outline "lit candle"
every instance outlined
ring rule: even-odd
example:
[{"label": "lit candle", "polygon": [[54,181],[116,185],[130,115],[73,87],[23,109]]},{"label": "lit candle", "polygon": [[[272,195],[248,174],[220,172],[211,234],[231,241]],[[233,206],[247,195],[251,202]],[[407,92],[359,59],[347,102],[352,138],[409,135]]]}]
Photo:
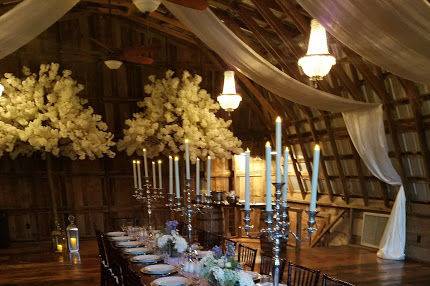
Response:
[{"label": "lit candle", "polygon": [[156,182],[156,168],[155,163],[156,162],[152,161],[152,181],[154,190],[156,187],[157,189]]},{"label": "lit candle", "polygon": [[284,151],[284,166],[283,170],[284,172],[283,179],[284,183],[282,191],[282,202],[284,207],[288,206],[287,205],[287,201],[288,185],[288,167],[289,153],[289,149],[287,146]]},{"label": "lit candle", "polygon": [[278,116],[276,119],[275,125],[275,129],[276,133],[275,132],[276,146],[276,162],[275,160],[276,166],[276,183],[281,183],[281,167],[282,147],[282,141],[281,124],[282,122],[280,117]]},{"label": "lit candle", "polygon": [[62,252],[63,250],[63,246],[61,244],[57,244],[57,252]]},{"label": "lit candle", "polygon": [[75,250],[77,247],[77,238],[75,237],[70,237],[70,245],[72,250]]},{"label": "lit candle", "polygon": [[207,158],[207,171],[206,169],[207,175],[207,195],[210,196],[211,194],[211,158],[209,155]]},{"label": "lit candle", "polygon": [[137,188],[138,187],[137,178],[136,164],[136,160],[132,160],[133,174],[134,188]]},{"label": "lit candle", "polygon": [[158,160],[158,174],[159,184],[158,186],[161,190],[162,186],[162,168],[161,170],[162,161],[160,160]]},{"label": "lit candle", "polygon": [[265,146],[265,150],[266,170],[266,211],[272,211],[272,190],[271,171],[271,149],[270,142],[267,142]]},{"label": "lit candle", "polygon": [[177,156],[175,156],[174,161],[175,175],[176,193],[176,198],[180,198],[180,192],[179,175],[179,157]]},{"label": "lit candle", "polygon": [[320,154],[320,147],[317,143],[314,148],[313,162],[313,166],[311,186],[311,193],[310,210],[311,212],[316,210],[317,195],[318,183],[319,162]]},{"label": "lit candle", "polygon": [[145,148],[143,149],[144,163],[144,175],[146,179],[148,177],[148,173],[147,158],[147,152]]},{"label": "lit candle", "polygon": [[185,156],[186,172],[186,179],[189,180],[190,178],[190,166],[189,149],[189,140],[187,139],[185,139]]},{"label": "lit candle", "polygon": [[246,210],[250,210],[250,151],[248,148],[245,153],[245,205],[244,209]]},{"label": "lit candle", "polygon": [[140,164],[141,164],[140,160],[136,160],[137,178],[138,176],[138,186],[140,190],[142,187],[141,172],[141,168]]},{"label": "lit candle", "polygon": [[172,156],[167,157],[169,158],[169,194],[173,194],[173,160]]},{"label": "lit candle", "polygon": [[197,181],[195,181],[196,187],[196,195],[200,195],[200,160],[198,157],[196,160],[196,176],[195,180]]}]

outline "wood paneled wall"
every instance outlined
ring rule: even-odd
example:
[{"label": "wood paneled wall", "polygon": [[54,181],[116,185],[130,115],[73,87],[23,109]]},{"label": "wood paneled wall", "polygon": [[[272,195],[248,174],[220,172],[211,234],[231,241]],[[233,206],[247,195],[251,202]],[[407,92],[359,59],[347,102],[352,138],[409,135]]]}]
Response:
[{"label": "wood paneled wall", "polygon": [[[163,75],[168,68],[179,72],[185,69],[202,75],[203,79],[202,85],[215,97],[221,88],[222,72],[215,69],[202,55],[199,49],[188,44],[148,29],[142,29],[124,19],[112,18],[112,29],[109,29],[108,16],[88,13],[77,13],[68,15],[45,32],[25,46],[0,62],[0,73],[11,72],[18,74],[22,66],[26,65],[36,71],[41,63],[59,62],[63,68],[72,70],[74,78],[86,86],[81,95],[89,100],[89,104],[101,115],[117,139],[121,137],[124,121],[137,111],[136,102],[144,97],[143,88],[150,74]],[[93,235],[93,224],[102,229],[110,228],[113,218],[124,217],[138,217],[143,220],[142,206],[132,198],[132,179],[130,158],[121,152],[113,159],[106,158],[97,160],[72,161],[66,158],[55,158],[54,163],[54,175],[60,218],[65,220],[69,214],[75,214],[83,237]],[[0,212],[6,212],[8,217],[11,241],[43,240],[49,239],[51,223],[50,204],[45,161],[36,153],[32,158],[20,158],[13,160],[6,157],[0,158]],[[136,45],[156,46],[155,64],[147,66],[127,64],[114,72],[105,67],[103,61],[106,51],[92,42],[91,37],[111,47],[121,48]],[[166,217],[165,209],[161,202],[153,216],[157,224],[163,224]],[[213,184],[218,188],[228,188],[228,181],[222,173],[219,179],[214,179]],[[234,128],[243,129],[240,124],[247,126],[249,116],[245,116],[245,120],[237,120],[238,124]],[[238,110],[247,111],[245,98],[245,105]],[[235,116],[242,117],[239,112]]]}]

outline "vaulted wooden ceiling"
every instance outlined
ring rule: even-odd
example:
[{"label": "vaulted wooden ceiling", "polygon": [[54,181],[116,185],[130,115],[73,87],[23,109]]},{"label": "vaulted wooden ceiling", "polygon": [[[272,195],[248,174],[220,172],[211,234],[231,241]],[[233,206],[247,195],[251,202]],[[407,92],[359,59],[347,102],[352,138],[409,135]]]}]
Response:
[{"label": "vaulted wooden ceiling", "polygon": [[[337,62],[326,79],[317,83],[316,88],[341,96],[369,102],[380,102],[384,104],[386,130],[391,150],[390,155],[408,190],[409,200],[430,201],[430,160],[429,141],[426,133],[430,125],[430,112],[428,87],[419,85],[391,74],[365,60],[329,35],[329,42],[332,53],[336,56]],[[373,195],[369,193],[377,186],[381,189],[380,195],[387,207],[391,198],[386,186],[371,176],[361,161],[350,140],[340,114],[333,114],[298,105],[273,95],[239,73],[238,79],[242,87],[246,89],[263,114],[263,119],[267,127],[267,134],[270,134],[274,119],[278,115],[283,115],[288,125],[286,143],[291,146],[291,155],[298,186],[304,197],[307,187],[304,181],[300,167],[301,158],[307,173],[311,175],[312,142],[320,142],[324,148],[321,163],[320,188],[333,200],[334,196],[342,196],[348,204],[350,197],[361,196],[365,205]],[[261,55],[289,75],[299,81],[310,84],[308,79],[297,66],[297,59],[305,54],[311,17],[293,0],[209,0],[208,4],[218,17],[239,37]],[[130,0],[82,0],[65,18],[84,13],[95,13],[110,14],[125,18],[139,25],[162,32],[205,50],[209,58],[222,69],[228,66],[199,40],[162,5],[154,12],[149,15],[141,14]],[[0,8],[4,12],[20,1],[3,1]]]}]

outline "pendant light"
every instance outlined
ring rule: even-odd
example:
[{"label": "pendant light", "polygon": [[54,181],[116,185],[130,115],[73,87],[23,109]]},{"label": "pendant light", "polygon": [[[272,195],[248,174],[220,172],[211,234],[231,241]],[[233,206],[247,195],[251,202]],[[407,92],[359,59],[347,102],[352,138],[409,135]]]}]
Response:
[{"label": "pendant light", "polygon": [[[112,70],[116,70],[118,69],[122,66],[123,62],[118,59],[111,53],[110,54],[106,60],[105,59],[104,63],[108,68]],[[111,0],[109,0],[109,28],[112,34],[112,5]]]},{"label": "pendant light", "polygon": [[0,95],[1,97],[4,91],[4,87],[1,83],[0,86]]},{"label": "pendant light", "polygon": [[313,81],[318,80],[322,80],[324,76],[328,74],[332,66],[336,63],[336,59],[330,54],[328,50],[326,30],[315,18],[311,22],[311,30],[309,39],[307,52],[305,56],[301,57],[298,61],[298,65],[302,68],[303,72]]},{"label": "pendant light", "polygon": [[135,6],[143,13],[149,13],[154,12],[158,8],[161,3],[161,1],[159,0],[132,0]]},{"label": "pendant light", "polygon": [[242,97],[238,94],[236,92],[234,73],[234,71],[225,71],[224,74],[224,81],[223,92],[217,98],[217,100],[222,108],[228,112],[230,112],[238,108],[239,105],[242,99]]}]

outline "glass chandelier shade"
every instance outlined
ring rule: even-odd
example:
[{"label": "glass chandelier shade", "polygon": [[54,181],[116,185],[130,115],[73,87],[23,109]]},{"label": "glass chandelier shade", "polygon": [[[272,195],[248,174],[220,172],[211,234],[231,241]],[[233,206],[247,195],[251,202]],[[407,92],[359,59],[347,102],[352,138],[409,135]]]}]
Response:
[{"label": "glass chandelier shade", "polygon": [[123,63],[122,61],[116,60],[110,59],[112,60],[105,60],[104,62],[107,67],[112,70],[115,70],[120,68]]},{"label": "glass chandelier shade", "polygon": [[161,1],[159,0],[133,0],[134,5],[143,13],[149,13],[154,12],[158,8],[161,3]]},{"label": "glass chandelier shade", "polygon": [[328,50],[326,30],[317,20],[313,19],[311,22],[311,30],[309,40],[308,47],[306,55],[299,59],[298,64],[302,69],[305,74],[312,80],[322,80],[324,76],[328,74],[332,66],[336,64],[336,59],[330,54]]},{"label": "glass chandelier shade", "polygon": [[4,91],[4,87],[1,83],[0,86],[0,95],[1,97]]},{"label": "glass chandelier shade", "polygon": [[222,108],[227,111],[230,112],[238,108],[242,99],[242,97],[238,94],[236,92],[235,82],[234,71],[225,71],[224,74],[224,81],[223,92],[217,98],[217,100]]}]

